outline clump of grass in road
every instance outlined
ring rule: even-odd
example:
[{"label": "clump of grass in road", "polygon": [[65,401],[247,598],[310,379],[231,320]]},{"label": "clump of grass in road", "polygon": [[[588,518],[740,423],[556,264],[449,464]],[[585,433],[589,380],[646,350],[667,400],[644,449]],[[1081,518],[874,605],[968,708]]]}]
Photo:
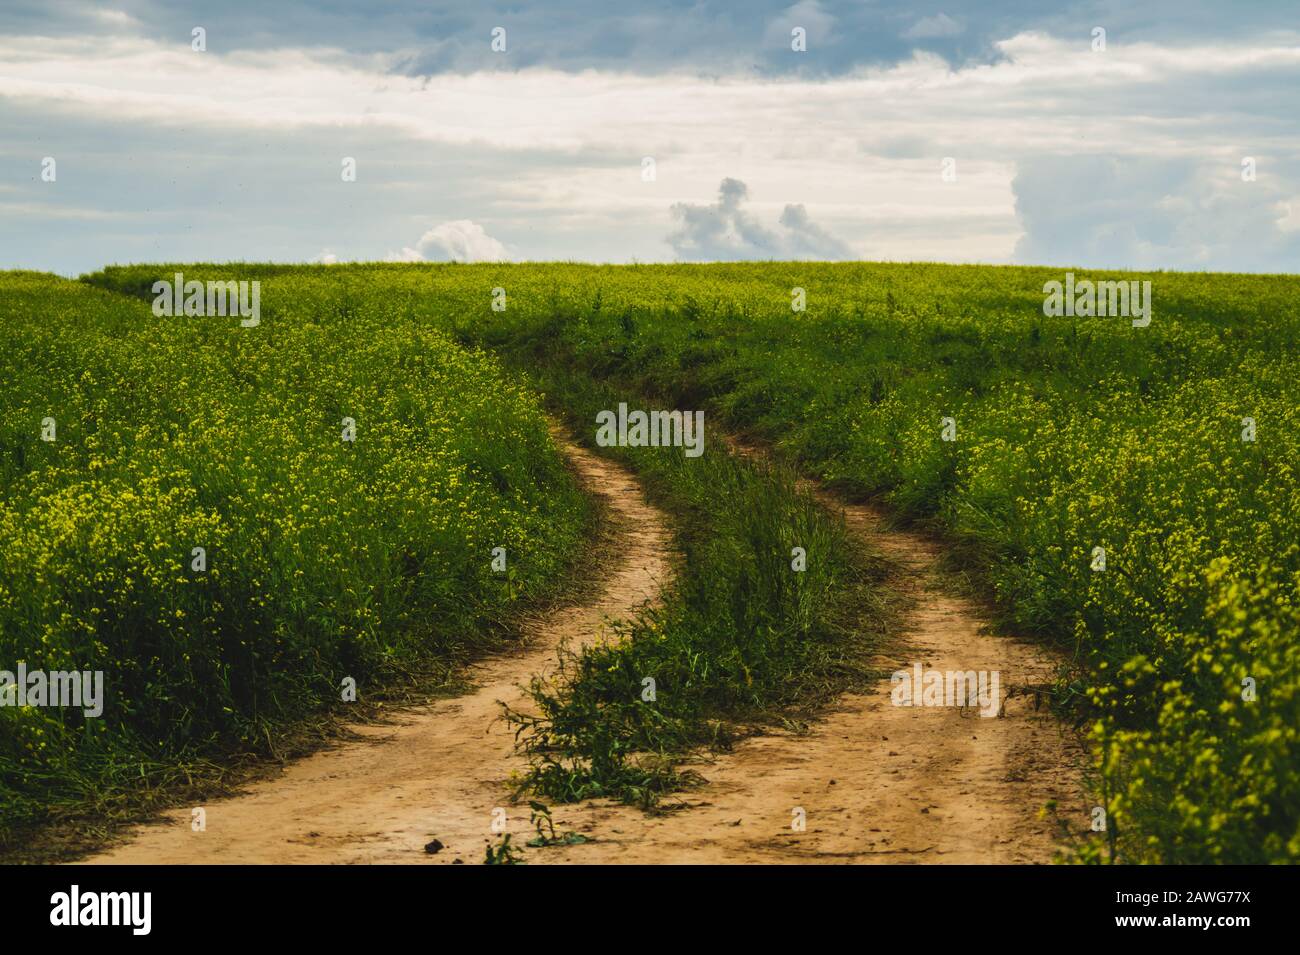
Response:
[{"label": "clump of grass in road", "polygon": [[[811,710],[868,675],[862,661],[886,619],[878,585],[881,570],[848,544],[844,526],[796,488],[792,473],[779,467],[737,459],[728,453],[719,433],[706,429],[705,452],[692,459],[676,448],[602,449],[628,460],[655,499],[678,520],[677,539],[684,559],[661,605],[623,622],[617,640],[563,654],[559,675],[531,684],[532,711],[509,713],[531,765],[521,788],[562,803],[600,796],[648,806],[689,781],[672,766],[699,747],[726,748],[749,724],[775,721]],[[596,412],[629,397],[553,366],[541,372],[542,386],[582,435],[592,436]],[[796,546],[807,554],[806,570],[793,569]]]}]

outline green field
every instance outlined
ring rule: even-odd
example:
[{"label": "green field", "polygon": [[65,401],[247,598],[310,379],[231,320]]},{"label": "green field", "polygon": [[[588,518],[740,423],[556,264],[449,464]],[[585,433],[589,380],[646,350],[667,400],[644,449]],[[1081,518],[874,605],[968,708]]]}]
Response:
[{"label": "green field", "polygon": [[[258,737],[263,722],[287,723],[335,698],[341,673],[382,684],[413,662],[447,661],[486,643],[491,621],[514,601],[545,595],[575,561],[587,513],[547,436],[536,388],[578,427],[621,398],[650,395],[771,444],[792,465],[945,536],[954,581],[989,596],[1007,626],[1066,649],[1055,705],[1091,734],[1110,830],[1076,858],[1180,862],[1300,860],[1300,410],[1290,390],[1300,368],[1300,277],[1136,274],[1152,283],[1152,321],[1043,315],[1043,286],[1065,270],[915,265],[758,263],[702,266],[185,266],[186,277],[262,281],[262,325],[252,330],[219,318],[154,318],[147,303],[151,284],[180,266],[110,268],[78,284],[20,272],[0,277],[0,309],[12,333],[0,387],[0,657],[115,672],[132,704],[100,723],[0,710],[0,793],[13,821],[38,817],[51,798],[86,798],[131,758],[164,774],[190,755]],[[638,799],[674,783],[626,762],[629,751],[677,752],[710,741],[710,721],[814,701],[845,650],[852,608],[872,599],[871,572],[844,554],[792,592],[764,555],[787,547],[792,525],[834,544],[836,528],[795,493],[787,473],[760,474],[716,460],[629,454],[654,489],[694,515],[686,580],[661,618],[638,621],[624,645],[574,660],[567,686],[540,694],[547,745],[531,783],[553,799],[609,794]],[[625,700],[648,659],[689,691],[653,726]],[[504,583],[488,567],[496,545],[525,554]],[[200,579],[186,572],[192,546],[207,545],[211,569]],[[58,441],[40,440],[44,417],[58,421]],[[339,440],[344,415],[366,440]],[[793,288],[806,291],[806,311],[791,310]]]},{"label": "green field", "polygon": [[[0,657],[42,669],[102,670],[119,704],[88,720],[76,709],[0,708],[0,821],[5,829],[40,818],[58,804],[110,805],[117,795],[189,777],[191,763],[227,751],[270,746],[275,728],[342,700],[341,681],[352,678],[362,699],[415,674],[445,680],[453,664],[500,641],[503,617],[517,601],[546,594],[573,562],[588,522],[587,505],[551,444],[538,402],[490,357],[458,346],[436,327],[393,326],[379,309],[316,315],[311,322],[263,324],[254,340],[238,323],[158,321],[144,302],[46,276],[10,273],[0,280],[0,309],[10,336],[0,388]],[[505,547],[506,573],[494,572],[492,550]],[[344,417],[354,420],[357,440],[344,441]],[[42,420],[54,419],[53,440],[42,440]],[[205,568],[196,572],[193,548],[203,548]]]}]

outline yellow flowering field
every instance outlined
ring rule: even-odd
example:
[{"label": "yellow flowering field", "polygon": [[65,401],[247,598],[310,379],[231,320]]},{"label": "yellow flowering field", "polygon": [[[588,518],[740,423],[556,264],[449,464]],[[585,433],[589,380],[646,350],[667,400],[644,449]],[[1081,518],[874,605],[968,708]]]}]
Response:
[{"label": "yellow flowering field", "polygon": [[[881,499],[902,520],[937,527],[951,543],[953,585],[968,580],[993,599],[1007,628],[1057,643],[1066,653],[1055,704],[1091,735],[1096,755],[1096,787],[1109,825],[1074,853],[1080,861],[1271,862],[1300,860],[1300,454],[1300,278],[1294,276],[1079,272],[1078,279],[1151,282],[1149,322],[1122,316],[1067,315],[1046,306],[1046,291],[1066,270],[945,265],[771,262],[664,266],[509,265],[241,267],[219,273],[265,279],[268,322],[323,313],[353,316],[384,312],[397,321],[503,351],[514,358],[626,383],[717,415],[732,427],[770,440],[803,468],[853,494]],[[90,281],[138,296],[171,267],[108,269]]]},{"label": "yellow flowering field", "polygon": [[0,273],[0,311],[7,333],[0,377],[0,669],[104,671],[104,710],[96,719],[75,708],[5,706],[0,716],[0,828],[38,819],[54,804],[94,798],[119,786],[151,785],[188,759],[260,745],[275,726],[343,700],[348,678],[363,699],[385,683],[419,673],[435,676],[498,639],[502,617],[519,601],[551,593],[578,551],[587,518],[586,505],[552,443],[538,402],[484,353],[460,346],[438,327],[400,322],[377,296],[353,308],[334,302],[304,311],[299,321],[242,327],[236,317],[155,317],[147,302],[46,275]]}]

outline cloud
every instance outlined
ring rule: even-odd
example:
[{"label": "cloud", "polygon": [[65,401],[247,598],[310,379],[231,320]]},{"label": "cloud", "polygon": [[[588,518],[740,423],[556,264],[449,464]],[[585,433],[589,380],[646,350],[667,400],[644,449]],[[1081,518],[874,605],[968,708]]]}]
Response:
[{"label": "cloud", "polygon": [[[840,76],[908,58],[914,43],[901,32],[918,17],[914,0],[822,0],[817,4],[784,0],[672,0],[656,4],[612,4],[605,0],[560,0],[554,3],[491,2],[467,4],[462,0],[380,0],[365,4],[296,0],[223,0],[117,0],[106,17],[93,0],[8,0],[0,5],[0,37],[47,37],[121,31],[121,12],[131,17],[131,31],[148,40],[188,47],[190,30],[198,24],[209,28],[209,49],[252,53],[289,47],[336,51],[359,58],[396,54],[388,65],[391,73],[421,76],[542,67],[580,73],[588,69],[632,72],[642,76],[681,71],[713,76],[751,69],[768,76],[816,72]],[[1116,44],[1139,36],[1151,42],[1202,42],[1207,36],[1223,47],[1239,46],[1246,38],[1295,24],[1279,2],[1225,3],[1221,0],[1150,0],[1142,4],[1072,0],[1046,4],[1038,0],[949,0],[943,6],[961,21],[962,33],[940,44],[954,62],[995,61],[994,42],[1020,30],[1074,35],[1102,22]],[[811,41],[807,55],[790,55],[789,26],[806,26]],[[492,54],[487,30],[499,23],[509,30],[509,53]],[[819,24],[833,18],[834,30],[819,35]],[[805,22],[790,24],[791,9]],[[773,23],[786,28],[769,38]],[[808,19],[811,11],[825,20]]]},{"label": "cloud", "polygon": [[443,223],[427,231],[416,244],[415,248],[405,247],[398,253],[389,255],[390,260],[409,262],[430,261],[475,262],[488,262],[505,261],[510,258],[506,248],[500,241],[488,235],[482,226],[470,220],[456,220]]},{"label": "cloud", "polygon": [[786,242],[793,252],[791,258],[810,258],[818,260],[833,260],[852,259],[857,257],[848,245],[811,221],[803,204],[787,204],[778,222],[786,229]]},{"label": "cloud", "polygon": [[[1035,191],[1032,173],[1065,153],[1131,162],[1234,163],[1244,154],[1272,158],[1251,190],[1214,186],[1226,222],[1239,201],[1272,238],[1296,234],[1298,182],[1276,193],[1269,177],[1300,166],[1300,34],[1279,30],[1236,43],[1197,35],[1179,47],[1154,42],[1149,31],[1109,29],[1109,51],[1097,55],[1077,23],[1048,32],[1001,33],[995,60],[956,58],[954,43],[931,44],[894,65],[797,79],[755,67],[709,79],[674,69],[648,81],[619,64],[574,73],[523,64],[513,54],[538,40],[512,28],[510,69],[395,75],[396,50],[367,56],[312,46],[305,35],[277,33],[282,49],[240,45],[229,24],[209,29],[209,52],[193,53],[180,27],[161,39],[90,28],[71,20],[52,36],[2,28],[12,5],[0,11],[0,183],[4,183],[0,257],[10,266],[81,272],[119,261],[301,260],[327,244],[345,260],[377,260],[396,247],[415,260],[450,254],[414,241],[431,223],[483,221],[513,258],[659,261],[678,256],[844,255],[834,236],[849,237],[858,256],[898,260],[1011,261],[1022,232],[1021,255],[1040,261],[1080,251],[1078,236],[1053,235],[1056,192],[1068,203],[1089,166],[1061,166],[1053,183]],[[858,45],[886,33],[895,40],[920,14],[892,13],[871,32],[855,28],[852,9],[824,0],[836,17],[831,36],[796,55],[785,41],[772,53],[822,64],[832,42]],[[782,202],[711,207],[721,170],[731,171],[756,197],[797,198],[810,214],[781,226]],[[669,218],[669,205],[684,196],[713,216],[732,215],[709,241]],[[1192,185],[1174,190],[1159,215],[1169,224],[1183,208],[1193,228],[1214,230]],[[1165,241],[1143,236],[1128,246],[1146,257],[1169,250],[1171,268],[1188,261],[1195,234]],[[785,0],[754,14],[745,43],[756,52],[767,24],[791,5]],[[944,5],[967,26],[960,43],[973,42],[982,27],[969,6]],[[40,181],[39,159],[58,156],[58,183]],[[959,181],[941,182],[939,164],[945,155],[958,158]],[[357,157],[358,180],[341,182],[339,158]],[[640,158],[657,157],[658,181],[641,181]],[[125,0],[119,5],[157,32],[154,16]],[[621,21],[631,37],[654,38],[654,30]],[[728,62],[704,58],[704,66],[723,74]],[[412,219],[411,210],[437,210],[436,219]],[[1202,267],[1241,267],[1241,256]],[[681,250],[663,240],[679,226]],[[1136,223],[1134,235],[1150,236],[1152,223]]]},{"label": "cloud", "polygon": [[106,9],[94,8],[88,12],[104,24],[115,27],[126,28],[138,28],[142,25],[139,20],[124,11],[113,9]]},{"label": "cloud", "polygon": [[1284,232],[1300,232],[1300,195],[1282,203],[1283,213],[1277,224],[1279,229]]},{"label": "cloud", "polygon": [[1291,209],[1286,201],[1296,190],[1261,160],[1257,181],[1242,182],[1239,165],[1230,159],[1219,162],[1201,160],[1072,156],[1042,159],[1023,164],[1012,183],[1017,209],[1024,231],[1014,255],[1019,263],[1134,269],[1177,268],[1253,272],[1295,272],[1300,266],[1300,233],[1291,228]]},{"label": "cloud", "polygon": [[779,220],[780,231],[770,231],[740,207],[748,199],[748,188],[744,182],[727,177],[720,183],[718,202],[705,205],[677,203],[671,207],[672,214],[681,224],[667,239],[679,259],[691,261],[731,261],[755,259],[800,259],[835,260],[856,258],[850,247],[811,221],[803,205],[786,205]]},{"label": "cloud", "polygon": [[789,50],[792,37],[791,32],[793,28],[800,27],[804,29],[813,48],[830,38],[836,21],[834,17],[822,8],[818,0],[801,0],[781,12],[768,22],[763,39],[764,47],[771,49]]},{"label": "cloud", "polygon": [[964,30],[964,26],[940,11],[937,15],[920,19],[907,30],[903,32],[902,36],[907,39],[930,39],[954,37],[960,35]]}]

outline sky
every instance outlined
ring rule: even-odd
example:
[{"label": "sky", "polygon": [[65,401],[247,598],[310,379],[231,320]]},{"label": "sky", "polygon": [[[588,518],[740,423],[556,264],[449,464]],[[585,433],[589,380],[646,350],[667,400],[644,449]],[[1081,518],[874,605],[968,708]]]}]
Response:
[{"label": "sky", "polygon": [[1300,272],[1300,2],[942,0],[939,4],[832,0],[626,3],[617,0],[516,3],[408,2],[0,0],[0,266],[76,274],[118,263],[173,261],[282,261],[287,262],[549,260],[652,262],[776,259],[980,262],[1109,268]]}]

